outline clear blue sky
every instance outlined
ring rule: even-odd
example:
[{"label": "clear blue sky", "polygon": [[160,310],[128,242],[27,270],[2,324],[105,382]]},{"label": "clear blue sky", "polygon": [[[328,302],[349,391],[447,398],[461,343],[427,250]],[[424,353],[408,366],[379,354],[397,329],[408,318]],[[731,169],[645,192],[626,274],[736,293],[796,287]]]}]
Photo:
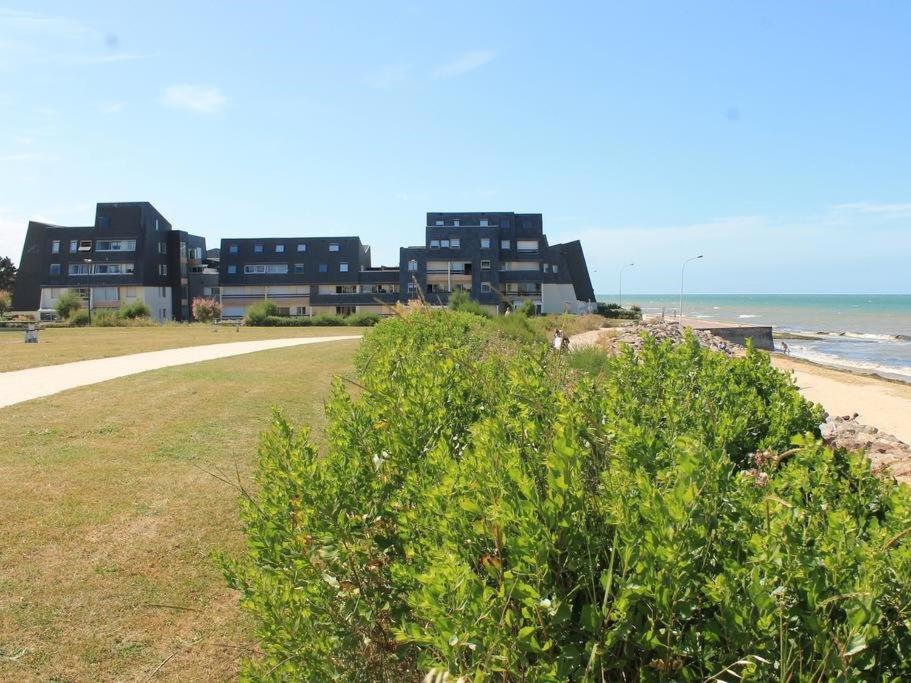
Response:
[{"label": "clear blue sky", "polygon": [[614,292],[618,267],[635,260],[623,278],[625,291],[648,293],[676,291],[681,259],[702,252],[706,258],[688,269],[688,289],[694,293],[911,292],[911,3],[907,2],[515,2],[401,3],[295,2],[13,2],[0,8],[0,252],[18,259],[28,218],[88,225],[96,201],[150,200],[178,227],[216,239],[223,236],[360,234],[374,249],[374,262],[397,263],[399,245],[422,243],[426,210],[541,211],[551,240],[582,238],[597,292]]}]

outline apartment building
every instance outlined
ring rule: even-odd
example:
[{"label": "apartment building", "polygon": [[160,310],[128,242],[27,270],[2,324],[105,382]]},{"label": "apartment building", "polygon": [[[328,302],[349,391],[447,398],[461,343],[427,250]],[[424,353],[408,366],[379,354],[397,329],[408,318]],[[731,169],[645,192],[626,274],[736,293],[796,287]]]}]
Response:
[{"label": "apartment building", "polygon": [[542,215],[507,212],[463,212],[445,213],[427,213],[424,245],[400,249],[400,285],[404,299],[422,296],[430,303],[445,305],[452,291],[464,290],[494,314],[530,301],[541,313],[584,312],[593,306],[594,294],[581,245],[578,241],[550,245],[543,231]]},{"label": "apartment building", "polygon": [[29,222],[13,298],[13,310],[33,312],[43,318],[53,317],[55,304],[62,294],[73,291],[79,294],[85,307],[93,311],[116,309],[135,302],[143,302],[148,306],[155,320],[191,320],[190,303],[193,297],[203,295],[202,286],[218,286],[215,271],[207,267],[205,239],[173,228],[170,222],[149,202],[97,203],[94,225],[76,227],[60,226],[34,221]]},{"label": "apartment building", "polygon": [[323,314],[344,315],[367,312],[387,315],[399,299],[399,268],[372,267],[370,247],[362,243],[359,237],[289,237],[284,238],[242,238],[221,240],[219,274],[220,293],[224,318],[241,318],[251,304],[267,299],[277,304],[282,314],[296,316],[311,316]]},{"label": "apartment building", "polygon": [[401,248],[399,267],[374,267],[371,262],[371,249],[357,237],[277,237],[221,239],[219,248],[207,252],[204,238],[176,229],[148,202],[97,204],[94,226],[64,227],[33,221],[29,223],[13,304],[15,310],[51,317],[56,302],[65,291],[77,291],[91,310],[115,309],[138,300],[147,303],[156,320],[191,320],[191,301],[198,296],[219,298],[225,319],[242,318],[251,304],[267,299],[276,303],[284,315],[301,316],[365,313],[390,314],[396,303],[421,298],[431,304],[446,305],[452,291],[464,290],[495,314],[531,301],[539,313],[583,312],[593,306],[594,294],[580,242],[548,244],[541,215],[509,212],[427,213],[424,245]]}]

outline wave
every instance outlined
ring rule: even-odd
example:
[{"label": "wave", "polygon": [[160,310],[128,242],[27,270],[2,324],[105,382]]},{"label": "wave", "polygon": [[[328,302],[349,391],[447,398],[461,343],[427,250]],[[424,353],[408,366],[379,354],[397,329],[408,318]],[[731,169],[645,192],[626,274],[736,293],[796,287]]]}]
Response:
[{"label": "wave", "polygon": [[779,336],[786,337],[791,334],[821,339],[841,338],[846,339],[883,342],[906,341],[911,341],[911,336],[907,335],[892,335],[872,333],[865,333],[845,331],[833,331],[807,330],[788,328],[775,328]]},{"label": "wave", "polygon": [[742,314],[738,315],[739,320],[740,319],[750,319],[759,317],[758,315],[754,314]]},{"label": "wave", "polygon": [[849,370],[859,371],[868,374],[874,374],[901,379],[905,381],[911,381],[911,366],[889,366],[869,361],[850,360],[837,356],[813,350],[797,345],[790,345],[790,355],[822,365]]}]

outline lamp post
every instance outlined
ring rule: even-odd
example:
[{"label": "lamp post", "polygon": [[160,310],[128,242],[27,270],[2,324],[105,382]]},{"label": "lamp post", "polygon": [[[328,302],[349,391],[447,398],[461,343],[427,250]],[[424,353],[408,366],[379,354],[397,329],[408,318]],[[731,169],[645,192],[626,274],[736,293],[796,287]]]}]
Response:
[{"label": "lamp post", "polygon": [[622,310],[622,278],[623,272],[626,268],[631,267],[635,265],[634,263],[629,263],[621,268],[619,274],[619,281],[618,304]]},{"label": "lamp post", "polygon": [[679,323],[683,325],[683,307],[684,285],[684,277],[686,265],[690,262],[695,260],[702,259],[703,255],[700,254],[685,261],[684,262],[681,269],[681,278],[680,299],[678,315]]}]

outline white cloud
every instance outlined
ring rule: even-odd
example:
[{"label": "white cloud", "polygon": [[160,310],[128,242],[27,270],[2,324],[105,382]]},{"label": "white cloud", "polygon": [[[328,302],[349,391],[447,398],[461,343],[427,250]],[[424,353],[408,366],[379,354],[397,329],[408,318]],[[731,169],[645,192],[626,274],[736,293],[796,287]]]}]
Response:
[{"label": "white cloud", "polygon": [[497,55],[496,51],[487,49],[464,52],[453,60],[437,68],[434,72],[434,76],[438,78],[445,78],[458,76],[466,74],[479,68],[492,61]]},{"label": "white cloud", "polygon": [[389,65],[381,67],[377,72],[367,79],[367,83],[370,87],[378,89],[389,89],[403,84],[409,79],[410,73],[410,66],[400,64],[398,65]]},{"label": "white cloud", "polygon": [[227,104],[227,99],[217,87],[209,85],[177,84],[165,88],[162,95],[162,101],[165,106],[206,114],[211,114],[219,111]]}]

